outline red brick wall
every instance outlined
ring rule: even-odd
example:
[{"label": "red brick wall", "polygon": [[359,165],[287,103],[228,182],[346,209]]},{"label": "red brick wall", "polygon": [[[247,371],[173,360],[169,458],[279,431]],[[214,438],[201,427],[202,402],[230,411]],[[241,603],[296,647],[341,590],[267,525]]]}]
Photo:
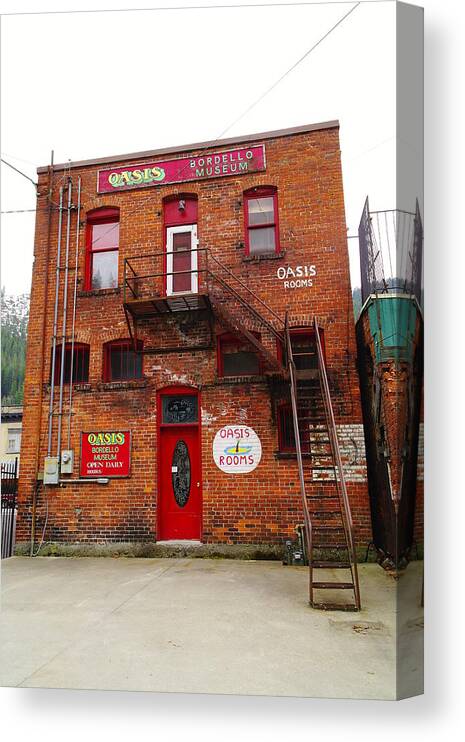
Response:
[{"label": "red brick wall", "polygon": [[[48,499],[47,541],[134,541],[156,539],[157,477],[157,390],[171,384],[186,384],[201,389],[202,411],[203,539],[210,542],[278,543],[293,533],[294,525],[302,520],[296,461],[276,457],[278,445],[274,405],[265,378],[246,384],[217,379],[216,350],[144,356],[144,381],[117,385],[102,383],[103,342],[128,336],[120,290],[82,293],[85,261],[85,212],[100,206],[120,207],[119,284],[123,283],[123,259],[163,250],[163,197],[182,192],[198,195],[198,232],[201,248],[207,247],[283,318],[287,309],[291,326],[311,325],[315,314],[324,328],[327,362],[338,424],[361,425],[360,393],[356,373],[355,344],[338,133],[337,127],[266,140],[267,172],[101,195],[96,195],[96,165],[71,169],[74,204],[78,177],[82,177],[82,204],[78,262],[79,290],[76,323],[76,341],[90,343],[89,384],[74,389],[71,442],[76,458],[74,476],[78,476],[80,430],[129,429],[133,430],[132,475],[128,480],[112,480],[108,486],[86,485],[40,488],[37,497],[37,532],[41,532]],[[33,495],[38,470],[42,470],[46,447],[49,398],[49,369],[53,324],[58,218],[54,209],[48,241],[47,202],[48,175],[40,174],[34,268],[26,368],[17,541],[29,541]],[[242,191],[256,185],[277,186],[282,255],[273,259],[245,261]],[[212,440],[219,427],[240,422],[252,426],[262,439],[262,461],[252,474],[231,476],[220,472],[212,459]],[[363,474],[348,483],[357,528],[363,544],[371,538],[366,480]],[[152,319],[140,327],[140,336],[150,347],[171,343],[181,336],[175,323]],[[313,286],[286,290],[276,274],[279,266],[316,265]],[[197,343],[207,338],[205,327],[184,332],[184,343]],[[67,183],[67,173],[60,171],[53,176],[52,200],[58,204],[59,186]],[[70,234],[73,265],[76,227],[74,215]],[[275,353],[275,340],[265,335],[262,342]],[[63,417],[62,448],[66,448],[67,416]],[[58,331],[61,335],[63,284],[62,280]],[[52,453],[56,453],[56,422],[55,418]],[[71,334],[71,301],[66,334]],[[65,412],[70,390],[65,386]],[[155,270],[163,270],[161,257]],[[217,322],[215,332],[224,331]]]}]

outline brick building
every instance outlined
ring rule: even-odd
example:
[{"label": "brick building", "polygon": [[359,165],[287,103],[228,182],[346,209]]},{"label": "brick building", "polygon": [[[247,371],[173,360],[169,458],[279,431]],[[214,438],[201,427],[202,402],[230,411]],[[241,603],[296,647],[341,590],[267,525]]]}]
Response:
[{"label": "brick building", "polygon": [[358,545],[365,546],[372,540],[344,208],[337,121],[251,136],[40,168],[34,263],[27,355],[17,541],[25,544],[42,533],[51,542],[147,542],[191,539],[206,543],[283,544],[303,520],[302,485],[297,454],[289,362],[292,348],[296,405],[307,499],[324,511],[320,528],[336,546],[329,505],[337,480],[326,433],[328,410],[318,396],[323,364],[330,391],[339,447]]}]

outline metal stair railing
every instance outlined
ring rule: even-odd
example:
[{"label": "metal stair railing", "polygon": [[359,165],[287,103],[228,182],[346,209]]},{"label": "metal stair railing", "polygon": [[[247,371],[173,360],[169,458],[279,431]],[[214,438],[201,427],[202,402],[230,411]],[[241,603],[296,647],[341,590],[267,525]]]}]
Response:
[{"label": "metal stair railing", "polygon": [[317,319],[314,319],[315,338],[317,350],[319,376],[328,427],[329,437],[334,463],[336,486],[340,501],[345,535],[351,564],[350,568],[354,586],[354,592],[356,608],[360,611],[361,603],[355,544],[353,522],[344,473],[331,397]]},{"label": "metal stair railing", "polygon": [[[282,341],[282,332],[275,327],[270,320],[265,317],[228,282],[216,272],[212,271],[209,263],[206,270],[207,276],[207,283],[210,278],[217,282],[227,291],[245,308],[252,313],[256,320],[265,326],[272,335],[277,339]],[[209,251],[207,251],[207,260],[212,261],[231,278],[243,289],[262,307],[266,310],[273,319],[277,321],[280,328],[284,327],[282,317],[281,317],[253,291],[235,274],[226,266],[222,263]]]}]

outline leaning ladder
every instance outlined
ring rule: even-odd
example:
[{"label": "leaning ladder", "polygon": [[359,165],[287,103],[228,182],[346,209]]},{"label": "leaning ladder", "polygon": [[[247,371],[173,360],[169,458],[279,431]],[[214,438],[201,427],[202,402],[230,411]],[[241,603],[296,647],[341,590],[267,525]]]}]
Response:
[{"label": "leaning ladder", "polygon": [[[301,442],[304,432],[301,428],[302,420],[308,421],[308,417],[302,418],[299,408],[299,399],[297,375],[293,354],[287,314],[285,321],[285,343],[290,385],[291,401],[295,440],[309,564],[309,602],[312,607],[327,610],[360,611],[361,605],[353,522],[348,497],[329,387],[317,320],[314,321],[314,326],[318,363],[319,386],[324,414],[324,427],[327,433],[330,448],[331,468],[334,474],[335,495],[307,495],[306,486],[309,481],[306,477]],[[315,599],[315,590],[329,590],[333,591],[348,590],[353,592],[354,602],[329,602]],[[337,568],[348,570],[349,576],[346,581],[320,580],[314,578],[317,569],[331,570]],[[317,555],[328,551],[335,552],[339,559],[332,561],[323,560]],[[331,520],[331,525],[323,525],[316,519],[320,516],[328,517],[335,515],[338,520]],[[334,500],[336,504],[334,511],[329,512],[320,500]],[[308,469],[313,479],[313,467],[310,462]],[[310,510],[309,503],[317,506],[318,510]]]}]

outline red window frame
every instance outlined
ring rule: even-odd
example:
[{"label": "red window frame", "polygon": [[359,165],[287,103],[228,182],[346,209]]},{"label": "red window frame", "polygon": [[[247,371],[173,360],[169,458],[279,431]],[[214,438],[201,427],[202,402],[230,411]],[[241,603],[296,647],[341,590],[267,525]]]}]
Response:
[{"label": "red window frame", "polygon": [[93,256],[96,253],[116,252],[119,258],[119,239],[118,242],[118,247],[105,248],[97,251],[92,249],[92,242],[93,226],[104,224],[120,223],[120,211],[118,207],[101,207],[87,213],[86,232],[86,252],[85,269],[84,290],[88,291],[93,290],[92,286]]},{"label": "red window frame", "polygon": [[[120,340],[110,341],[104,344],[103,352],[103,381],[108,383],[113,382],[121,382],[135,380],[143,378],[143,355],[141,358],[141,371],[140,375],[126,376],[123,378],[117,379],[113,379],[111,373],[111,351],[114,349],[120,349],[134,352],[135,353],[132,341],[129,339],[118,339]],[[143,348],[143,341],[139,340],[137,342],[137,352],[142,352]]]},{"label": "red window frame", "polygon": [[[250,251],[250,239],[249,237],[250,231],[273,227],[275,232],[275,248],[273,253],[257,253],[258,257],[270,254],[280,254],[279,225],[278,203],[277,192],[276,186],[258,186],[247,190],[243,194],[244,214],[245,236],[245,252],[247,256],[255,256]],[[273,197],[274,223],[255,224],[253,225],[249,224],[249,209],[248,207],[249,201],[261,198],[269,198]]]},{"label": "red window frame", "polygon": [[[292,407],[291,403],[283,403],[278,405],[277,410],[278,445],[278,451],[285,453],[295,453],[296,451],[294,432],[293,426]],[[293,443],[290,443],[290,436],[286,436],[285,430],[285,426],[288,427],[292,435]],[[286,416],[288,418],[287,423],[285,420]]]},{"label": "red window frame", "polygon": [[[217,336],[217,364],[218,376],[224,378],[233,378],[243,376],[259,376],[263,374],[263,359],[257,350],[251,345],[250,346],[251,351],[256,353],[258,361],[258,372],[246,374],[229,374],[225,375],[224,370],[224,364],[223,355],[225,346],[243,343],[245,345],[247,344],[247,340],[243,341],[235,334],[226,332]],[[260,336],[258,332],[253,334],[260,340]]]},{"label": "red window frame", "polygon": [[[73,377],[77,374],[79,367],[78,359],[79,354],[83,354],[84,362],[84,367],[86,372],[83,378],[73,379],[73,384],[88,383],[89,379],[90,351],[90,345],[83,343],[74,343]],[[72,343],[65,343],[65,357],[64,384],[69,384],[70,380],[71,366],[71,350],[73,347]],[[54,377],[53,383],[56,385],[60,384],[62,352],[62,344],[56,346]],[[87,361],[84,359],[87,353]]]}]

